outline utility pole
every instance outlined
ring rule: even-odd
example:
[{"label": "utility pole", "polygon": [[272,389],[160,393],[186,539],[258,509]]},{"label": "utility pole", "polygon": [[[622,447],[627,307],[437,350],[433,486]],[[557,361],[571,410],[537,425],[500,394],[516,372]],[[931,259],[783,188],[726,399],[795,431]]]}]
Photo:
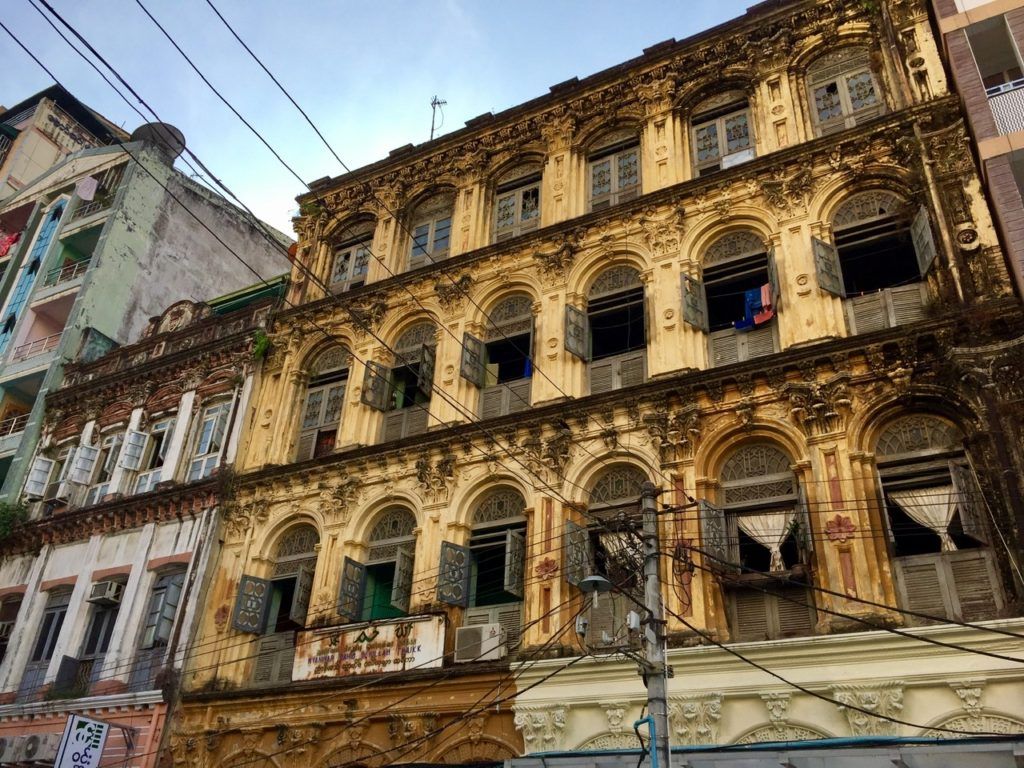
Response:
[{"label": "utility pole", "polygon": [[658,491],[653,483],[645,481],[641,489],[644,555],[645,603],[648,614],[644,626],[645,663],[644,667],[648,698],[648,709],[653,727],[651,751],[657,768],[671,768],[671,759],[668,723],[666,645],[664,611],[662,600],[659,566],[659,541],[656,502]]},{"label": "utility pole", "polygon": [[[431,101],[432,113],[432,121],[431,126],[430,139],[433,140],[435,132],[435,122],[437,110],[448,103],[444,100],[441,100],[436,94]],[[442,125],[444,118],[443,109],[442,111]]]}]

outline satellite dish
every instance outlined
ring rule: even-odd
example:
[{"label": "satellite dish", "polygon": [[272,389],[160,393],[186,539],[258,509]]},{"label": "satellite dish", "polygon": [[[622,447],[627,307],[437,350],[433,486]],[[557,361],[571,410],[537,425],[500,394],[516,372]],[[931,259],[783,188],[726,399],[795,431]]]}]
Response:
[{"label": "satellite dish", "polygon": [[183,134],[175,126],[165,123],[154,122],[141,125],[130,135],[130,141],[140,141],[152,144],[158,147],[169,157],[172,162],[179,157],[186,147],[186,142]]}]

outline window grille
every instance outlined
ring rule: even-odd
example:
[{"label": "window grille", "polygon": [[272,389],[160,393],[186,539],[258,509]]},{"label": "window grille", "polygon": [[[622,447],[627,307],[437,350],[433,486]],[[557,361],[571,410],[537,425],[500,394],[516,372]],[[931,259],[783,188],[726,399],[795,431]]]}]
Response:
[{"label": "window grille", "polygon": [[890,458],[894,456],[930,451],[942,452],[961,448],[963,443],[963,435],[956,427],[948,422],[932,416],[917,414],[897,418],[882,432],[876,444],[876,456]]},{"label": "window grille", "polygon": [[488,316],[488,326],[484,336],[486,341],[502,340],[505,336],[510,337],[531,332],[533,323],[532,299],[528,296],[522,294],[508,297],[498,303]]},{"label": "window grille", "polygon": [[833,217],[833,228],[837,230],[880,219],[896,216],[901,213],[902,205],[900,198],[893,193],[881,190],[871,190],[852,195],[840,205]]},{"label": "window grille", "polygon": [[415,516],[407,509],[400,507],[394,507],[382,513],[369,534],[367,542],[371,543],[368,561],[370,563],[395,559],[400,546],[414,540],[414,532],[416,525]]},{"label": "window grille", "polygon": [[648,480],[647,474],[640,468],[630,465],[617,465],[603,473],[594,484],[590,492],[590,504],[609,505],[620,504],[624,502],[633,503],[639,503],[642,484]]},{"label": "window grille", "polygon": [[767,251],[767,245],[761,236],[750,230],[736,230],[720,237],[706,250],[703,262],[705,266],[709,266],[751,256],[763,254]]},{"label": "window grille", "polygon": [[725,463],[720,474],[725,504],[731,504],[773,500],[796,497],[796,482],[789,457],[770,444],[758,443],[739,448]]},{"label": "window grille", "polygon": [[473,519],[473,524],[477,525],[519,520],[523,518],[526,505],[525,501],[520,493],[514,489],[508,488],[503,488],[491,491],[477,507]]},{"label": "window grille", "polygon": [[601,273],[591,286],[588,295],[590,299],[600,298],[629,290],[644,287],[639,272],[635,268],[628,266],[616,266],[608,269]]}]

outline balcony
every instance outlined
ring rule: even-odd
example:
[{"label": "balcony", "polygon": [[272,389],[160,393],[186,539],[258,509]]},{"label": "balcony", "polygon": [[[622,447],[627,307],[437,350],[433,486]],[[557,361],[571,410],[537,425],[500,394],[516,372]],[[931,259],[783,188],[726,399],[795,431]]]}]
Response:
[{"label": "balcony", "polygon": [[987,89],[989,104],[997,127],[1001,135],[1024,130],[1024,79],[1019,79],[993,87]]},{"label": "balcony", "polygon": [[127,166],[123,164],[106,170],[99,176],[97,188],[93,200],[89,201],[81,201],[72,213],[70,221],[75,222],[106,210],[113,204],[117,191]]},{"label": "balcony", "polygon": [[12,361],[21,361],[40,356],[56,348],[59,344],[63,332],[59,332],[16,347],[13,352]]},{"label": "balcony", "polygon": [[44,278],[43,283],[43,287],[56,287],[76,280],[86,273],[90,263],[90,259],[69,264],[49,271]]},{"label": "balcony", "polygon": [[15,451],[20,443],[22,433],[24,432],[31,415],[26,413],[0,421],[0,455],[4,455]]}]

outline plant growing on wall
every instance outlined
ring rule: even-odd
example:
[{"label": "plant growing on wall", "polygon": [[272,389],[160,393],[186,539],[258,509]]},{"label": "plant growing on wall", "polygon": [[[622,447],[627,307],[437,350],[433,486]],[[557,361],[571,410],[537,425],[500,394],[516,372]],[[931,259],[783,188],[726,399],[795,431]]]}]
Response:
[{"label": "plant growing on wall", "polygon": [[28,515],[27,507],[21,503],[14,503],[0,502],[0,542],[7,540],[18,528],[22,526],[27,519]]},{"label": "plant growing on wall", "polygon": [[269,337],[264,330],[258,329],[253,335],[252,357],[254,361],[259,361],[263,359],[269,351],[271,346],[271,342]]}]

